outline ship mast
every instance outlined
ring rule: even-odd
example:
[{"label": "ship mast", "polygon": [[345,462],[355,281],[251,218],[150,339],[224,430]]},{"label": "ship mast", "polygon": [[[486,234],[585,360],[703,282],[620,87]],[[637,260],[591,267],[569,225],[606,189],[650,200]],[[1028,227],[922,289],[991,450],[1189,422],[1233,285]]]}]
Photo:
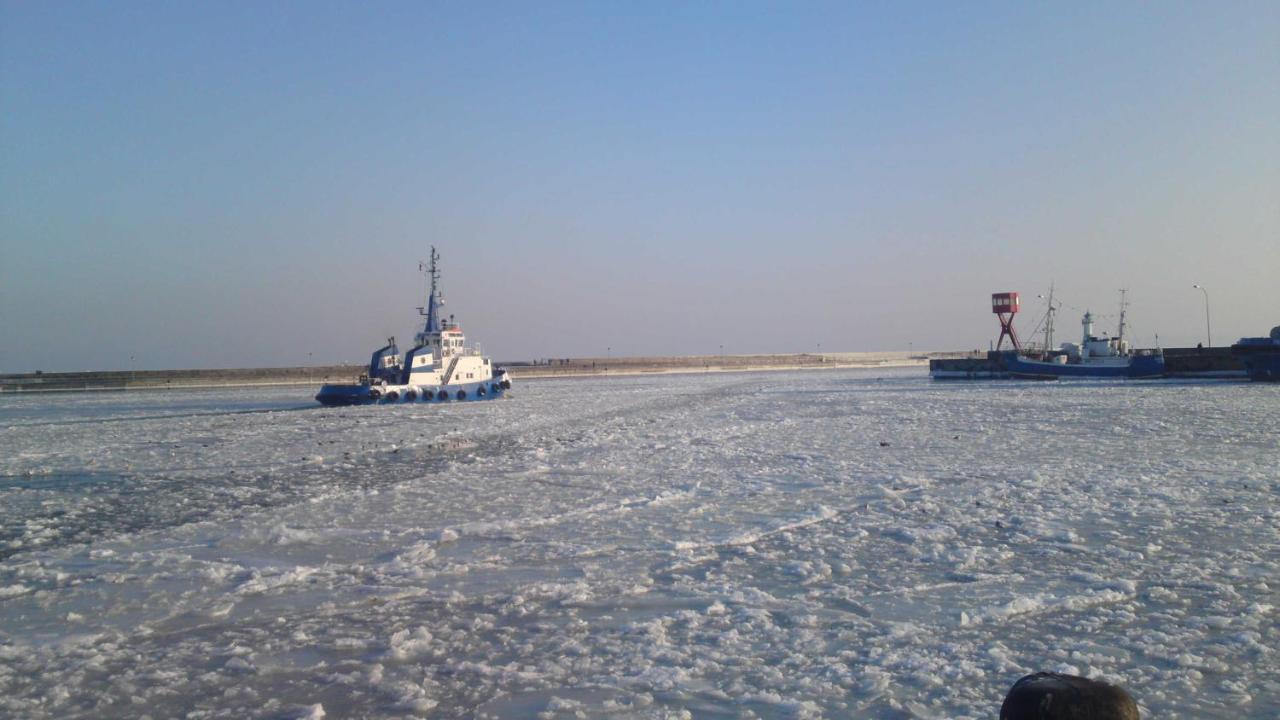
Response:
[{"label": "ship mast", "polygon": [[438,334],[442,331],[441,312],[440,307],[444,305],[444,301],[438,289],[439,277],[438,264],[439,256],[434,246],[432,246],[429,263],[419,262],[419,270],[425,273],[429,279],[429,289],[426,307],[418,307],[420,315],[425,316],[426,321],[422,335]]},{"label": "ship mast", "polygon": [[1124,338],[1126,324],[1125,320],[1125,316],[1127,305],[1126,297],[1127,289],[1120,289],[1119,291],[1121,296],[1119,322],[1117,340],[1122,343]]},{"label": "ship mast", "polygon": [[1052,281],[1048,297],[1048,308],[1046,318],[1044,349],[1046,354],[1052,351],[1052,346],[1054,327],[1054,319],[1056,310],[1054,304],[1054,286]]}]

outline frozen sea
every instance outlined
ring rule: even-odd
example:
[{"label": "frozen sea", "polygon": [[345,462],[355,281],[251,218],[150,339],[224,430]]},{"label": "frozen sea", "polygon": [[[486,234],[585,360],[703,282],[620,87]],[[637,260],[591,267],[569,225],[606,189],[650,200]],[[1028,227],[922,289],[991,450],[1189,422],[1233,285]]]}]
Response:
[{"label": "frozen sea", "polygon": [[25,718],[698,717],[994,718],[1007,688],[1025,672],[1055,670],[1109,679],[1130,689],[1149,718],[1276,718],[1280,703],[1280,386],[1240,383],[938,383],[916,369],[651,376],[521,381],[501,402],[320,409],[308,388],[0,396],[0,716]]}]

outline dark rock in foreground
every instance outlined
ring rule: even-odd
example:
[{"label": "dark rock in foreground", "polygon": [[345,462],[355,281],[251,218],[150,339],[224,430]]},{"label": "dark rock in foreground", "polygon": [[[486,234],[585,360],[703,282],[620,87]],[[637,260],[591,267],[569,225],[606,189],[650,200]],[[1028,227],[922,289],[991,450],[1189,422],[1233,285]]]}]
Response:
[{"label": "dark rock in foreground", "polygon": [[1138,720],[1139,714],[1136,703],[1124,689],[1104,682],[1076,676],[1042,672],[1023,677],[1012,686],[1001,707],[999,720]]}]

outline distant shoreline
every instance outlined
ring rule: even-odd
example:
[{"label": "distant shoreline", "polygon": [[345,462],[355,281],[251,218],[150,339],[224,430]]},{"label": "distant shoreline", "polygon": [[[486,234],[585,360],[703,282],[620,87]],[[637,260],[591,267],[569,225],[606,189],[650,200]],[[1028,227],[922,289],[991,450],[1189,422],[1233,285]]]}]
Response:
[{"label": "distant shoreline", "polygon": [[[964,356],[959,352],[864,352],[860,353],[804,353],[745,355],[561,358],[522,362],[498,363],[516,379],[624,376],[721,372],[776,371],[925,366],[930,358]],[[367,370],[365,365],[196,370],[100,371],[53,373],[42,372],[0,375],[0,394],[11,395],[34,393],[236,388],[302,386],[354,382]]]}]

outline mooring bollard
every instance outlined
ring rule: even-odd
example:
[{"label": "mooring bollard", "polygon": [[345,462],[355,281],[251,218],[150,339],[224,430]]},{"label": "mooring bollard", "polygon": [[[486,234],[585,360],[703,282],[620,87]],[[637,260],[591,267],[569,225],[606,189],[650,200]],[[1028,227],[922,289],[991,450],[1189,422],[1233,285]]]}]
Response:
[{"label": "mooring bollard", "polygon": [[1020,678],[1008,692],[1000,710],[1000,720],[1139,720],[1138,705],[1123,688],[1104,682],[1087,678],[1056,673],[1040,672]]}]

